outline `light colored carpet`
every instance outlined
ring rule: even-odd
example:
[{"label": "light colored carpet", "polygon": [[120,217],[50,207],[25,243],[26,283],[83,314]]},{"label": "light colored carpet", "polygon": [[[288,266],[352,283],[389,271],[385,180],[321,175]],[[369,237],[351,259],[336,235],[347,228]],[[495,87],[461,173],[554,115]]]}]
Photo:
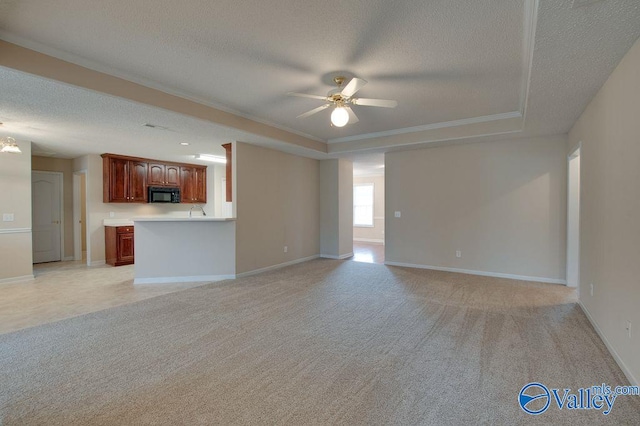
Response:
[{"label": "light colored carpet", "polygon": [[61,425],[148,424],[517,424],[525,423],[586,424],[639,424],[640,397],[619,397],[607,418],[598,411],[550,409],[536,418],[521,411],[516,400],[519,390],[534,379],[551,387],[576,389],[604,382],[614,386],[628,383],[566,287],[344,261],[317,260],[264,274],[200,287],[0,336],[0,423]]}]

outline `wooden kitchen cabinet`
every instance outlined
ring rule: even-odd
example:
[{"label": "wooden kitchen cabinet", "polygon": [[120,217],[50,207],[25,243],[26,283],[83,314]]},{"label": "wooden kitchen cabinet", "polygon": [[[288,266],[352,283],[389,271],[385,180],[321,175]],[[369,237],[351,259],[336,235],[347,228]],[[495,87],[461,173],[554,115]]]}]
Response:
[{"label": "wooden kitchen cabinet", "polygon": [[132,264],[134,263],[134,226],[105,226],[105,245],[106,263],[113,266],[118,266]]},{"label": "wooden kitchen cabinet", "polygon": [[103,202],[147,202],[147,185],[148,163],[143,161],[108,156],[103,155]]},{"label": "wooden kitchen cabinet", "polygon": [[228,143],[221,146],[225,149],[226,157],[226,168],[225,172],[226,188],[226,198],[227,203],[232,201],[232,144]]},{"label": "wooden kitchen cabinet", "polygon": [[149,163],[148,184],[150,186],[165,186],[180,187],[180,166],[171,164],[152,162]]},{"label": "wooden kitchen cabinet", "polygon": [[206,189],[206,167],[194,166],[190,167],[180,166],[181,176],[180,175],[181,183],[181,203],[199,203],[203,204],[207,202]]},{"label": "wooden kitchen cabinet", "polygon": [[148,186],[180,187],[181,191],[181,203],[199,203],[203,204],[207,202],[206,187],[206,175],[207,167],[184,163],[172,163],[149,159],[102,153],[103,163],[103,203],[123,203],[127,202],[146,203],[148,199]]}]

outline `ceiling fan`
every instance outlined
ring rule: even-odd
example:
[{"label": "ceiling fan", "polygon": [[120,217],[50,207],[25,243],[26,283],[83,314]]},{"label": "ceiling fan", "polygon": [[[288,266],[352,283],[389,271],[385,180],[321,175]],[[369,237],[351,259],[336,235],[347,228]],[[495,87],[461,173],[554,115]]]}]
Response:
[{"label": "ceiling fan", "polygon": [[331,115],[331,124],[337,127],[343,127],[349,122],[354,123],[360,121],[353,111],[351,105],[371,106],[375,107],[394,108],[398,105],[397,101],[391,100],[358,98],[352,96],[365,85],[368,81],[358,78],[352,78],[343,89],[342,85],[345,83],[345,77],[337,76],[332,80],[336,83],[337,88],[331,90],[326,96],[290,92],[286,95],[322,100],[328,103],[300,115],[296,118],[306,118],[330,107],[334,107]]}]

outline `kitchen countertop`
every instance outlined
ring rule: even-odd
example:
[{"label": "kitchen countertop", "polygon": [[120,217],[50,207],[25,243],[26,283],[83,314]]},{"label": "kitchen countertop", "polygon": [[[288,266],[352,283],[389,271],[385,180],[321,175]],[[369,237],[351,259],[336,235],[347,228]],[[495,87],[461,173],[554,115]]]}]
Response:
[{"label": "kitchen countertop", "polygon": [[199,216],[189,217],[167,216],[151,216],[147,217],[136,217],[132,219],[135,222],[220,222],[235,221],[235,218],[225,218],[217,217]]},{"label": "kitchen countertop", "polygon": [[130,219],[104,219],[103,221],[103,225],[106,226],[134,226],[134,222]]}]

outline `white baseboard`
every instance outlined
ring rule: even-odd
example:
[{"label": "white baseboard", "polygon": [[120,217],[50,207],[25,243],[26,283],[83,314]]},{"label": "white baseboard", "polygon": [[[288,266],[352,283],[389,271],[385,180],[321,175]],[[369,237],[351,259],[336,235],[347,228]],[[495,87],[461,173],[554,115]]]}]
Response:
[{"label": "white baseboard", "polygon": [[639,381],[636,379],[612,345],[610,343],[604,334],[583,303],[579,300],[578,302],[583,311],[588,319],[614,359],[625,375],[629,381],[631,385],[635,386],[639,386]]},{"label": "white baseboard", "polygon": [[354,256],[353,252],[345,254],[338,256],[321,254],[319,257],[324,258],[332,259],[337,260],[342,260],[353,257]]},{"label": "white baseboard", "polygon": [[105,260],[100,260],[98,261],[93,261],[89,262],[89,266],[99,266],[107,264]]},{"label": "white baseboard", "polygon": [[384,245],[384,239],[376,239],[358,238],[353,238],[353,241],[358,242],[359,242],[380,243]]},{"label": "white baseboard", "polygon": [[485,276],[518,280],[539,282],[546,283],[566,285],[566,280],[541,277],[529,276],[491,272],[446,267],[440,267],[427,265],[413,264],[389,261],[385,261],[385,265],[405,267],[434,270],[459,273],[474,275]]},{"label": "white baseboard", "polygon": [[20,282],[27,281],[35,279],[35,275],[27,275],[23,276],[13,277],[8,278],[0,279],[0,284],[7,283]]},{"label": "white baseboard", "polygon": [[320,257],[320,255],[314,255],[307,257],[298,259],[262,268],[238,274],[236,274],[236,277],[239,278],[245,277],[281,268],[308,261],[316,259]]},{"label": "white baseboard", "polygon": [[234,275],[201,275],[199,276],[188,276],[166,277],[140,278],[135,278],[133,284],[160,284],[175,283],[198,282],[209,282],[225,280],[230,279],[234,279],[237,277]]}]

